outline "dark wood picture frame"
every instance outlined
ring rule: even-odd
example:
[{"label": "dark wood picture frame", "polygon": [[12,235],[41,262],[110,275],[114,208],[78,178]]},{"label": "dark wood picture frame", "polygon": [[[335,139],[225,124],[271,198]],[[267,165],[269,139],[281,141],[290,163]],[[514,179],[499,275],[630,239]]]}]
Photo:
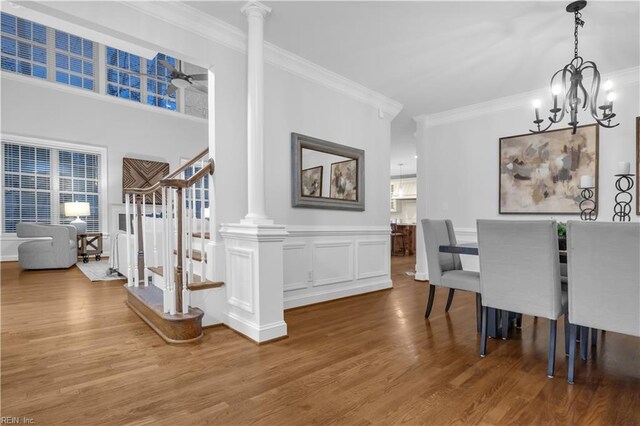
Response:
[{"label": "dark wood picture frame", "polygon": [[[322,197],[323,179],[323,172],[324,166],[317,166],[307,169],[301,170],[301,175],[300,180],[301,178],[300,193],[301,197],[318,197],[318,198]],[[304,194],[304,189],[303,185],[304,181],[304,176],[305,172],[311,172],[316,170],[319,169],[319,185],[320,191],[318,195],[314,195]]]},{"label": "dark wood picture frame", "polygon": [[[572,212],[552,211],[542,211],[538,212],[534,211],[503,211],[502,204],[502,176],[501,163],[503,147],[503,140],[515,138],[521,138],[529,136],[534,137],[540,135],[536,133],[527,133],[518,135],[503,137],[499,139],[498,172],[498,192],[499,196],[498,203],[499,214],[512,215],[580,215],[580,209],[576,204],[576,211]],[[594,191],[595,192],[594,199],[596,207],[598,207],[598,198],[599,192],[598,188],[599,182],[599,126],[596,124],[577,126],[578,129],[593,127],[595,131],[595,156]],[[571,128],[563,128],[544,132],[542,135],[551,133],[571,130]]]}]

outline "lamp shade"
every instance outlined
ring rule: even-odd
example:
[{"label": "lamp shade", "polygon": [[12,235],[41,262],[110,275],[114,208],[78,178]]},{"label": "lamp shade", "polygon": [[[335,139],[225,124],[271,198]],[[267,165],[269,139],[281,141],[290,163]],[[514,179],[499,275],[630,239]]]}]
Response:
[{"label": "lamp shade", "polygon": [[68,202],[64,204],[65,217],[66,216],[70,217],[87,216],[90,214],[90,204],[87,202]]}]

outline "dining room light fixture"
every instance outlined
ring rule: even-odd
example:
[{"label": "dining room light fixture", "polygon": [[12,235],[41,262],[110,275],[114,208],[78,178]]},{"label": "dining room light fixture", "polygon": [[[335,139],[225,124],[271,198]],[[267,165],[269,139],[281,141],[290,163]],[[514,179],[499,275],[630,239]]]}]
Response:
[{"label": "dining room light fixture", "polygon": [[[601,76],[594,61],[586,61],[579,55],[578,44],[578,31],[585,23],[580,12],[587,4],[587,1],[582,0],[572,2],[566,7],[566,11],[574,14],[574,57],[570,62],[552,76],[550,83],[553,106],[549,111],[552,115],[548,117],[548,125],[544,126],[545,119],[540,118],[540,107],[542,103],[538,100],[534,101],[535,119],[533,123],[537,126],[537,130],[529,130],[533,133],[541,133],[546,131],[553,125],[562,121],[567,112],[570,119],[568,124],[572,127],[574,135],[578,126],[578,109],[588,110],[598,125],[607,128],[617,127],[619,123],[612,125],[611,121],[616,115],[613,111],[613,105],[616,95],[613,91],[613,83],[607,79],[603,86],[606,102],[598,106],[598,97],[600,90]],[[589,95],[583,83],[583,78],[586,73],[591,73],[591,89]]]}]

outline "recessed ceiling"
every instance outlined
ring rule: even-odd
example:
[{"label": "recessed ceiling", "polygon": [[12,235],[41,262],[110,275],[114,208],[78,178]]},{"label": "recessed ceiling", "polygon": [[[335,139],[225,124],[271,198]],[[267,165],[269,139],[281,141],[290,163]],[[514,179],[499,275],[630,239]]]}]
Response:
[{"label": "recessed ceiling", "polygon": [[[573,15],[564,11],[568,1],[558,2],[390,2],[379,1],[365,2],[313,2],[305,1],[267,2],[273,10],[264,23],[266,40],[400,102],[406,106],[392,124],[392,142],[409,143],[416,126],[411,121],[412,116],[437,112],[536,89],[547,85],[552,73],[570,60],[573,54]],[[586,24],[580,31],[580,52],[585,59],[596,61],[604,77],[609,72],[640,65],[640,2],[592,2],[582,12]],[[246,18],[239,12],[244,2],[186,2],[201,11],[246,31]]]}]

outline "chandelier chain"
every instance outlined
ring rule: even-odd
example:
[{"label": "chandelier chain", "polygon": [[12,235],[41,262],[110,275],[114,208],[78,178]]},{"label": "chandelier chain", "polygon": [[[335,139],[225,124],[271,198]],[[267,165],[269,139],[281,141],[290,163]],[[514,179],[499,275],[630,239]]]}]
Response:
[{"label": "chandelier chain", "polygon": [[574,58],[577,58],[579,56],[578,49],[578,29],[584,25],[584,21],[581,18],[582,14],[578,11],[575,11],[574,14],[575,19],[574,40]]}]

